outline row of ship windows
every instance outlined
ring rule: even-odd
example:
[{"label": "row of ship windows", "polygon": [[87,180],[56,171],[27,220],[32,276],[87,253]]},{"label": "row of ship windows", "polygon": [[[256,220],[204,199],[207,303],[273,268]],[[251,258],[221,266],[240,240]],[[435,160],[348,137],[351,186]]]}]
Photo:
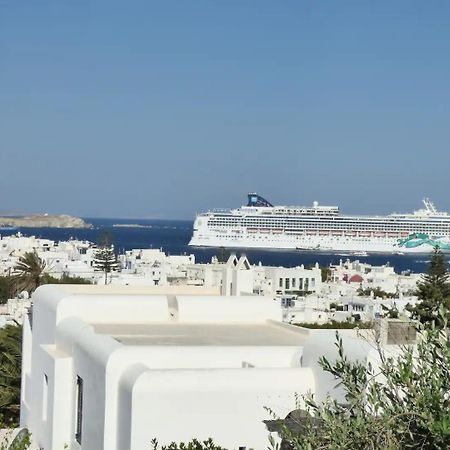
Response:
[{"label": "row of ship windows", "polygon": [[297,222],[329,222],[352,223],[392,223],[396,224],[401,223],[413,223],[422,222],[448,224],[450,220],[417,219],[401,219],[397,220],[375,219],[368,219],[360,220],[352,219],[338,220],[335,218],[326,218],[318,220],[317,218],[297,218],[293,219],[285,218],[266,218],[262,217],[258,218],[228,217],[212,217],[207,220],[233,221],[246,222],[262,221],[267,222],[273,222],[277,223],[282,222],[290,222],[288,223]]},{"label": "row of ship windows", "polygon": [[[443,233],[447,234],[450,233],[450,228],[445,229],[432,227],[418,227],[403,227],[400,229],[397,227],[353,227],[349,228],[335,227],[310,227],[285,229],[272,227],[272,229],[279,230],[277,231],[300,232],[306,230],[314,231],[319,230],[325,231],[329,230],[334,231],[383,231],[401,232],[403,231],[418,232]],[[226,227],[216,224],[218,225],[210,225],[215,227],[222,228],[225,232]],[[241,230],[229,230],[232,231],[241,232]],[[258,227],[254,227],[255,229]]]},{"label": "row of ship windows", "polygon": [[[326,240],[330,242],[338,242],[342,241],[349,242],[347,241],[363,243],[366,242],[368,243],[373,242],[375,238],[377,244],[382,243],[391,244],[393,241],[396,242],[397,238],[391,237],[393,238],[375,237],[368,238],[358,237],[343,237],[345,236],[326,237],[322,236],[321,239],[327,238]],[[280,241],[289,242],[300,241],[304,241],[303,236],[288,236],[284,235],[282,239],[274,239],[269,236],[259,235],[253,236],[246,236],[246,240],[251,239],[255,241],[260,240],[269,240],[269,242],[279,243]],[[219,234],[211,236],[198,236],[199,239],[204,239],[208,240],[212,237],[221,239],[225,239],[229,241],[239,241],[241,238],[241,236],[226,236]],[[309,240],[310,240],[316,236],[308,236]]]},{"label": "row of ship windows", "polygon": [[[396,220],[398,221],[389,220],[337,220],[323,219],[319,222],[331,224],[335,223],[344,224],[376,224],[397,225],[397,226],[405,224],[422,224],[424,223],[432,225],[450,225],[450,221],[434,220]],[[298,224],[313,223],[317,224],[318,220],[313,218],[311,219],[299,219],[301,220],[293,219],[263,219],[265,218],[257,219],[245,219],[228,217],[226,218],[219,218],[215,217],[208,220],[208,222],[233,223],[241,223],[245,225],[248,225],[256,223],[273,224],[273,225],[280,224]]]},{"label": "row of ship windows", "polygon": [[395,227],[411,225],[430,226],[437,226],[450,227],[450,223],[440,223],[411,221],[407,221],[395,223],[387,222],[373,222],[369,221],[361,222],[350,222],[342,223],[344,222],[324,221],[276,221],[254,220],[250,221],[244,220],[245,221],[237,220],[230,220],[210,219],[207,223],[219,223],[228,225],[231,224],[239,224],[243,226],[251,226],[257,224],[261,224],[267,226],[301,226],[312,225],[316,226],[323,225],[330,226],[334,225],[341,226],[362,226],[366,225],[379,226],[395,226]]},{"label": "row of ship windows", "polygon": [[251,221],[280,222],[294,222],[298,221],[305,222],[310,221],[314,222],[321,221],[333,222],[364,223],[392,223],[396,224],[401,223],[414,223],[426,221],[430,223],[435,223],[446,224],[450,223],[450,218],[443,219],[441,218],[397,218],[375,217],[368,218],[346,217],[327,217],[323,218],[311,217],[291,218],[281,217],[258,217],[222,216],[217,216],[213,217],[209,217],[209,220],[236,221],[251,222]]},{"label": "row of ship windows", "polygon": [[347,224],[331,222],[287,222],[289,223],[277,222],[254,221],[250,222],[232,221],[209,220],[207,225],[224,225],[226,226],[237,225],[245,227],[259,226],[288,228],[299,227],[343,227],[341,226],[357,228],[370,226],[375,227],[383,227],[396,228],[412,226],[419,227],[446,228],[450,228],[450,223],[443,224],[435,223],[412,222],[394,223],[376,223],[372,222],[350,223]]},{"label": "row of ship windows", "polygon": [[[259,224],[275,226],[286,226],[301,225],[303,226],[309,223],[316,225],[319,225],[318,221],[313,219],[309,220],[304,219],[300,220],[288,220],[282,219],[278,220],[256,219],[223,218],[225,219],[216,218],[212,218],[207,221],[210,223],[237,224],[238,223],[244,226],[250,226],[255,224]],[[443,221],[426,221],[428,222],[414,220],[390,221],[375,221],[371,220],[357,221],[353,220],[343,221],[337,221],[325,219],[320,221],[321,224],[334,225],[332,224],[347,225],[355,225],[359,226],[364,225],[381,225],[390,226],[388,225],[397,226],[413,225],[432,226],[450,226],[450,221],[441,222]]]}]

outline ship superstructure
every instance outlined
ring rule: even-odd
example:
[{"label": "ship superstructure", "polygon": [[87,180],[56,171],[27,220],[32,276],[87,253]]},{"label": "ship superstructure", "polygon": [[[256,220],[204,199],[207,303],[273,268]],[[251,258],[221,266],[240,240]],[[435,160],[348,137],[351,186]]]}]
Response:
[{"label": "ship superstructure", "polygon": [[323,206],[316,202],[309,206],[275,206],[256,193],[250,193],[246,206],[230,210],[216,210],[199,214],[195,218],[193,235],[189,245],[199,246],[239,248],[264,248],[310,250],[338,252],[429,253],[436,245],[444,251],[450,251],[450,215],[445,212],[439,212],[429,199],[424,199],[424,208],[409,214],[392,214],[385,216],[361,216],[341,214],[337,206]]}]

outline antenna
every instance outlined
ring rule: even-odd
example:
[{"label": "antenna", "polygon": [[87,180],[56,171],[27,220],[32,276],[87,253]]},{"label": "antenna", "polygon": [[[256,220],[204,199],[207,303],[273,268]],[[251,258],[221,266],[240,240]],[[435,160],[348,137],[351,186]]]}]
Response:
[{"label": "antenna", "polygon": [[426,199],[423,199],[423,202],[427,211],[430,213],[435,214],[439,213],[438,212],[435,206],[432,201],[428,198],[424,198]]}]

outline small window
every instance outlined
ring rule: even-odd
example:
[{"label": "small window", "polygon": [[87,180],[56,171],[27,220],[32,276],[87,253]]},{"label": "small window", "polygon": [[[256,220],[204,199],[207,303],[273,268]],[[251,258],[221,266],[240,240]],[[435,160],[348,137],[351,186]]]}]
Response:
[{"label": "small window", "polygon": [[81,444],[82,434],[82,420],[83,398],[83,381],[81,377],[77,376],[77,380],[76,403],[76,419],[75,438],[78,443]]},{"label": "small window", "polygon": [[42,408],[42,420],[45,421],[47,420],[48,400],[48,377],[45,373],[44,375],[43,382],[43,387]]}]

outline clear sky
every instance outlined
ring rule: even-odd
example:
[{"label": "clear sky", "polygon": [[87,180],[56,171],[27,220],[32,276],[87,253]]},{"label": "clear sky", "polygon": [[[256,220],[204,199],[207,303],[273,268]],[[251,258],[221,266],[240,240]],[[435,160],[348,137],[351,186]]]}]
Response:
[{"label": "clear sky", "polygon": [[193,218],[196,211],[242,205],[248,191],[256,191],[276,204],[309,204],[313,201],[340,205],[341,210],[352,213],[407,211],[419,206],[423,196],[430,196],[441,209],[450,210],[450,2],[446,0],[267,1],[263,0],[96,1],[0,0],[0,211],[22,213],[34,212],[67,213],[90,217]]}]

